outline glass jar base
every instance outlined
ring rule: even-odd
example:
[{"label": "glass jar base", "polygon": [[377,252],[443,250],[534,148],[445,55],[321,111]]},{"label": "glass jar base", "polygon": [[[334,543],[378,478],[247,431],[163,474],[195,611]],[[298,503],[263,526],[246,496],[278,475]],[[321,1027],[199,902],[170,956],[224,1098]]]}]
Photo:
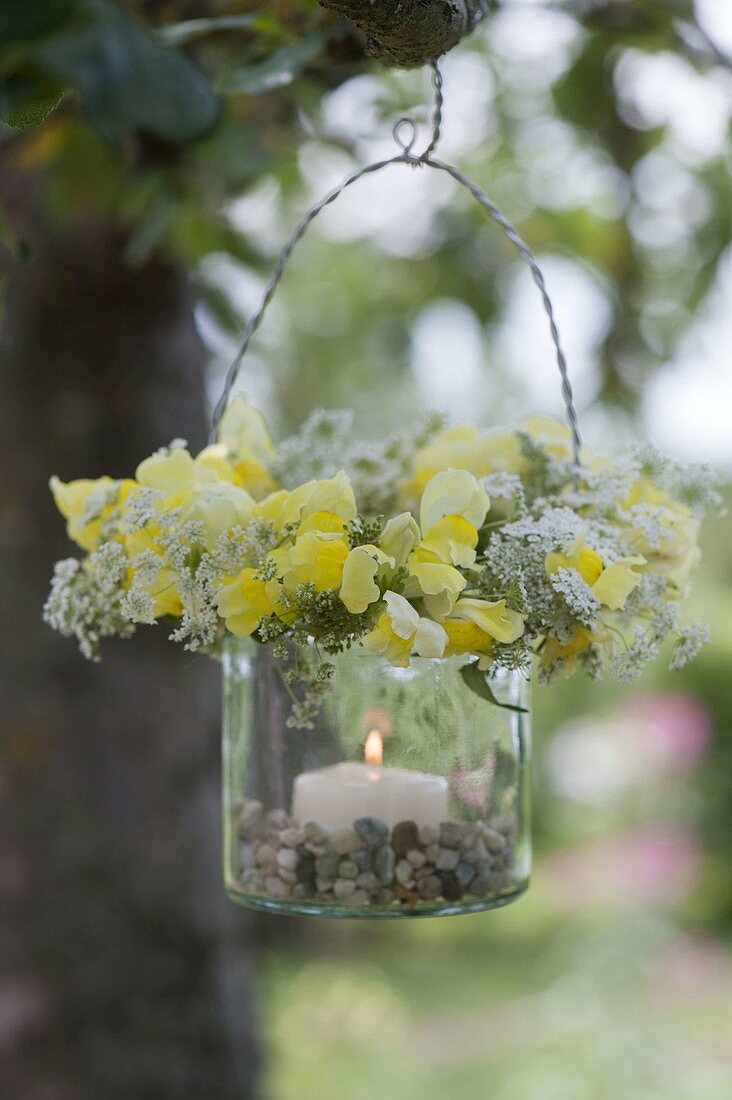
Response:
[{"label": "glass jar base", "polygon": [[386,907],[368,903],[352,905],[327,902],[272,898],[267,896],[247,893],[231,884],[227,884],[226,891],[231,900],[242,906],[281,915],[313,916],[334,919],[406,919],[420,917],[436,917],[475,914],[505,906],[519,899],[528,889],[529,879],[515,883],[510,890],[488,897],[452,902],[441,899],[434,902],[421,901],[410,904],[395,902]]}]

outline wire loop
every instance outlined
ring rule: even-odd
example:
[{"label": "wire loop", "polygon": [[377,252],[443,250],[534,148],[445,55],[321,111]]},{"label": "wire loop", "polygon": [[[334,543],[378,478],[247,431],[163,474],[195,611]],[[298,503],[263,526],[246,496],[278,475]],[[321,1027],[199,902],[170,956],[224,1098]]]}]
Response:
[{"label": "wire loop", "polygon": [[221,396],[215,407],[212,418],[211,442],[216,441],[219,424],[238,376],[243,358],[282,277],[294,248],[320,213],[358,180],[395,164],[428,167],[447,174],[466,190],[500,228],[527,266],[538,289],[547,318],[561,381],[561,391],[571,437],[575,486],[577,482],[580,466],[581,439],[566,358],[561,341],[553,306],[542,271],[534,254],[512,224],[483,190],[456,167],[433,157],[441,135],[443,108],[442,78],[437,61],[431,61],[434,98],[431,141],[419,157],[412,153],[417,137],[417,129],[413,120],[407,117],[401,118],[394,125],[393,136],[402,152],[392,157],[366,165],[351,174],[306,212],[281,250],[258,306],[249,318],[233,359],[226,372]]}]

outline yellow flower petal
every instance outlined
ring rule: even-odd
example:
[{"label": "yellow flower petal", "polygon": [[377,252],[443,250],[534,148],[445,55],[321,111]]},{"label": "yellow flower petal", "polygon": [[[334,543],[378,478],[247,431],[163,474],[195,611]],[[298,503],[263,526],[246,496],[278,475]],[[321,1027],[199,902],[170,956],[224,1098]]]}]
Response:
[{"label": "yellow flower petal", "polygon": [[512,643],[524,634],[524,618],[517,612],[507,607],[505,599],[493,602],[474,598],[459,598],[453,610],[451,618],[470,622],[479,627],[481,631],[498,641],[505,644]]},{"label": "yellow flower petal", "polygon": [[357,509],[353,488],[344,472],[340,471],[334,478],[307,482],[290,493],[282,510],[282,522],[301,522],[314,512],[323,511],[335,513],[344,521],[348,522],[356,517]]},{"label": "yellow flower petal", "polygon": [[420,533],[416,522],[410,512],[404,512],[390,519],[385,525],[378,543],[382,550],[393,559],[396,566],[405,564],[410,554],[419,541]]},{"label": "yellow flower petal", "polygon": [[249,636],[256,630],[262,618],[272,614],[273,606],[267,594],[265,582],[256,578],[254,569],[246,568],[229,584],[222,587],[217,594],[216,603],[220,613],[226,622],[227,630],[239,636]]},{"label": "yellow flower petal", "polygon": [[285,576],[285,585],[291,590],[303,583],[312,583],[316,591],[336,590],[340,587],[344,564],[349,552],[347,543],[336,535],[313,532],[308,532],[297,539],[289,554],[290,566]]},{"label": "yellow flower petal", "polygon": [[237,395],[231,402],[225,411],[220,421],[218,433],[219,438],[238,462],[245,462],[251,459],[266,463],[275,455],[275,449],[262,414],[248,404],[242,395]]},{"label": "yellow flower petal", "polygon": [[471,474],[464,470],[449,469],[435,475],[425,487],[420,506],[420,524],[423,532],[427,531],[442,518],[449,515],[461,516],[478,529],[482,526],[489,507],[489,499],[481,483]]},{"label": "yellow flower petal", "polygon": [[351,614],[361,614],[373,603],[381,598],[381,590],[374,580],[382,565],[394,565],[394,561],[374,545],[363,545],[350,551],[343,568],[340,599]]},{"label": "yellow flower petal", "polygon": [[641,575],[633,569],[633,566],[644,565],[646,560],[643,556],[625,557],[603,570],[597,580],[592,586],[593,593],[602,604],[613,610],[619,610],[623,608],[629,595],[641,581]]},{"label": "yellow flower petal", "polygon": [[421,546],[438,557],[444,563],[458,566],[469,567],[475,562],[478,539],[478,531],[470,522],[459,515],[446,515],[436,522],[425,534]]}]

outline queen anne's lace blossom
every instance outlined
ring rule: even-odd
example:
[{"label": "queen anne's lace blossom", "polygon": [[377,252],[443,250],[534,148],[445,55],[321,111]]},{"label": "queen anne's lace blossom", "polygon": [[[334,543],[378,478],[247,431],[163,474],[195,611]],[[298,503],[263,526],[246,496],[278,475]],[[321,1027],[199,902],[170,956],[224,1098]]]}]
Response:
[{"label": "queen anne's lace blossom", "polygon": [[[358,644],[401,666],[415,658],[470,655],[485,669],[526,667],[536,658],[542,680],[583,667],[592,677],[607,672],[624,680],[638,674],[670,635],[678,639],[671,667],[682,667],[708,639],[705,626],[678,627],[679,607],[699,560],[698,539],[701,514],[719,501],[710,470],[682,468],[647,446],[633,448],[613,461],[583,451],[580,475],[574,479],[569,431],[548,418],[532,418],[515,431],[483,432],[471,425],[445,428],[435,420],[417,437],[394,439],[382,446],[354,442],[351,413],[320,411],[277,452],[261,415],[237,397],[221,421],[220,441],[194,457],[180,439],[140,463],[134,480],[50,481],[56,502],[85,558],[58,563],[44,615],[63,634],[76,636],[85,655],[96,658],[101,637],[132,634],[137,624],[168,618],[174,624],[171,637],[189,648],[215,652],[227,631],[265,643],[291,658],[288,679],[305,680],[305,692],[292,713],[294,724],[310,721],[333,669],[321,656]],[[307,654],[319,655],[308,670]]]}]

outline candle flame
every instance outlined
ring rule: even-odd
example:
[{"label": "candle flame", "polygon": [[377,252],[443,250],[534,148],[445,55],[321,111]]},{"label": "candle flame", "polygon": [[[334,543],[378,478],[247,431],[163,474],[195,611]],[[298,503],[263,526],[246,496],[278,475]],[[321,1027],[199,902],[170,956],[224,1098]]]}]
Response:
[{"label": "candle flame", "polygon": [[364,749],[364,756],[365,760],[368,764],[378,766],[382,764],[383,758],[383,741],[380,733],[378,729],[373,728],[369,732],[366,738]]}]

